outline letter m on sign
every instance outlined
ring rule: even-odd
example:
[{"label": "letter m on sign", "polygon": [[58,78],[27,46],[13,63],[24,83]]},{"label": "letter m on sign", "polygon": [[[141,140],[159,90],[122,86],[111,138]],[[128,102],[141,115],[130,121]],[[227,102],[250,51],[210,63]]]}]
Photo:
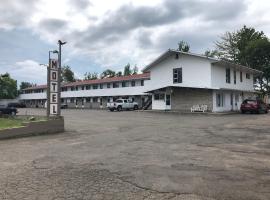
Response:
[{"label": "letter m on sign", "polygon": [[58,61],[54,59],[52,59],[51,62],[51,69],[57,69],[58,67]]}]

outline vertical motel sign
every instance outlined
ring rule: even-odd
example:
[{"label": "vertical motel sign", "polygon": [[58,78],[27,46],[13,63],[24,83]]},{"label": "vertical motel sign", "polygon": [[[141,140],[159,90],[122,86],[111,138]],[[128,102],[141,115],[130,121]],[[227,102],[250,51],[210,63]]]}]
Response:
[{"label": "vertical motel sign", "polygon": [[60,97],[60,72],[59,63],[57,59],[50,59],[49,64],[48,70],[47,91],[47,116],[51,116],[51,115],[55,116],[56,115],[60,115],[60,102],[59,102],[61,98]]}]

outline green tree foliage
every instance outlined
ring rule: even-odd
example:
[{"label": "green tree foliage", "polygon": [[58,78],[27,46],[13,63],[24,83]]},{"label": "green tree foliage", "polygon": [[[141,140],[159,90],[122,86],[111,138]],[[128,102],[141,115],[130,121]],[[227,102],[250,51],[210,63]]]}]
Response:
[{"label": "green tree foliage", "polygon": [[9,74],[7,73],[5,74],[0,75],[0,99],[12,99],[16,98],[17,94],[17,81],[11,78]]},{"label": "green tree foliage", "polygon": [[22,90],[33,86],[35,84],[33,84],[29,82],[21,82],[19,87],[19,91],[18,91],[20,95],[22,92]]},{"label": "green tree foliage", "polygon": [[186,42],[182,40],[182,42],[181,40],[178,44],[178,49],[176,50],[184,52],[189,52],[190,48],[190,45]]},{"label": "green tree foliage", "polygon": [[118,71],[116,74],[117,78],[118,77],[122,76],[122,71]]},{"label": "green tree foliage", "polygon": [[270,79],[270,43],[268,39],[264,38],[265,39],[260,39],[249,42],[249,43],[245,49],[245,62],[250,66],[254,68],[263,72],[263,74],[262,74],[256,78],[256,82],[261,92],[265,93],[269,93],[270,91],[269,85]]},{"label": "green tree foliage", "polygon": [[69,66],[63,66],[62,69],[62,81],[65,82],[74,82],[75,80],[74,73]]},{"label": "green tree foliage", "polygon": [[219,52],[216,50],[206,50],[204,54],[206,57],[217,58],[219,57]]},{"label": "green tree foliage", "polygon": [[221,58],[232,61],[238,64],[246,65],[250,64],[246,62],[246,48],[249,44],[250,42],[262,39],[266,39],[266,37],[263,32],[256,31],[253,27],[249,28],[245,26],[239,30],[235,32],[227,32],[222,36],[220,37],[220,41],[217,41],[216,44],[217,51],[219,52]]},{"label": "green tree foliage", "polygon": [[98,73],[94,72],[94,73],[87,72],[89,73],[85,73],[84,76],[84,80],[93,80],[98,79]]},{"label": "green tree foliage", "polygon": [[132,74],[132,72],[130,64],[128,63],[124,68],[124,76],[127,76]]},{"label": "green tree foliage", "polygon": [[116,72],[112,70],[108,69],[104,71],[103,71],[100,76],[103,80],[103,78],[108,78],[115,77],[116,76]]},{"label": "green tree foliage", "polygon": [[33,84],[29,82],[21,82],[19,87],[20,89],[21,92],[22,90],[33,86]]},{"label": "green tree foliage", "polygon": [[132,70],[132,73],[133,75],[138,74],[138,66],[137,68],[136,64]]}]

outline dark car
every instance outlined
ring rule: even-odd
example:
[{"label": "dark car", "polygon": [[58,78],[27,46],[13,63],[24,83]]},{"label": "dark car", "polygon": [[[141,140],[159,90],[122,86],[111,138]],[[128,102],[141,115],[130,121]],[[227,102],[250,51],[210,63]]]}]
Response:
[{"label": "dark car", "polygon": [[253,113],[268,113],[268,108],[267,104],[265,104],[262,100],[258,100],[246,99],[246,101],[245,99],[241,105],[241,109],[240,107],[242,113],[248,113],[246,112]]},{"label": "dark car", "polygon": [[14,103],[10,103],[9,102],[8,107],[21,108],[25,108],[26,106],[24,103],[20,102],[16,102]]},{"label": "dark car", "polygon": [[13,115],[13,116],[17,114],[17,112],[18,112],[16,108],[3,105],[0,105],[0,113],[3,114],[9,115]]},{"label": "dark car", "polygon": [[61,104],[61,109],[67,109],[68,107],[68,105],[66,104]]}]

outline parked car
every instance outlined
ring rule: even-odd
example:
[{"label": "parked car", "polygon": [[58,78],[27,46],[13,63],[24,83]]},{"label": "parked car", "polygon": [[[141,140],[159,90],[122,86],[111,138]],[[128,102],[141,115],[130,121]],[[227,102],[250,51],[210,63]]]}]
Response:
[{"label": "parked car", "polygon": [[68,105],[66,104],[61,104],[61,109],[67,109],[68,107]]},{"label": "parked car", "polygon": [[138,108],[138,103],[128,99],[117,99],[116,101],[111,103],[107,103],[107,108],[111,111],[118,110],[116,111],[127,110],[132,109],[137,110]]},{"label": "parked car", "polygon": [[248,113],[246,112],[253,113],[268,113],[268,108],[267,104],[265,104],[262,100],[258,100],[246,99],[246,101],[245,99],[241,105],[241,109],[240,107],[242,113]]},{"label": "parked car", "polygon": [[0,113],[2,114],[11,115],[15,116],[17,113],[18,112],[16,108],[12,107],[10,107],[7,105],[0,105]]},{"label": "parked car", "polygon": [[21,108],[25,108],[26,106],[24,103],[20,102],[13,102],[15,103],[10,103],[9,102],[8,107]]}]

